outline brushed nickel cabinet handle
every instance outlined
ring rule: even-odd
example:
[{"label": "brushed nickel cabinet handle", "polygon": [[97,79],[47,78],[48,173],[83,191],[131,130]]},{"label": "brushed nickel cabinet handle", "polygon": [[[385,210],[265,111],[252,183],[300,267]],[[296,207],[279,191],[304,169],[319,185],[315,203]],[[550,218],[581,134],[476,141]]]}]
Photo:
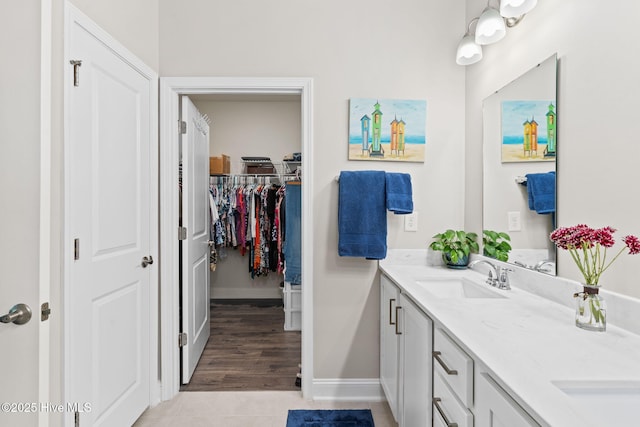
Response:
[{"label": "brushed nickel cabinet handle", "polygon": [[448,375],[456,375],[458,374],[457,370],[453,370],[448,367],[440,357],[441,353],[440,351],[433,351],[432,354],[434,358],[435,358],[445,371]]},{"label": "brushed nickel cabinet handle", "polygon": [[441,416],[445,423],[447,427],[458,427],[458,424],[454,422],[450,422],[442,409],[440,405],[441,400],[442,399],[437,397],[433,397],[433,404]]},{"label": "brushed nickel cabinet handle", "polygon": [[398,311],[403,308],[400,306],[396,306],[395,311],[396,316],[395,331],[396,335],[400,335],[403,333],[399,331],[398,327],[399,323],[398,318]]},{"label": "brushed nickel cabinet handle", "polygon": [[392,303],[396,301],[395,299],[390,299],[389,302],[389,324],[391,325],[395,325],[397,321],[397,315],[396,318],[396,322],[392,321]]}]

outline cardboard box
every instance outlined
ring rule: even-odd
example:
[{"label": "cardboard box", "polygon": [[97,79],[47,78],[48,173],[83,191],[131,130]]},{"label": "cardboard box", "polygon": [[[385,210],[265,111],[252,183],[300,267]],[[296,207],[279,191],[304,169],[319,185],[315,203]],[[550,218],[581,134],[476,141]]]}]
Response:
[{"label": "cardboard box", "polygon": [[209,166],[210,164],[210,174],[230,174],[230,157],[224,154],[218,157],[210,157]]}]

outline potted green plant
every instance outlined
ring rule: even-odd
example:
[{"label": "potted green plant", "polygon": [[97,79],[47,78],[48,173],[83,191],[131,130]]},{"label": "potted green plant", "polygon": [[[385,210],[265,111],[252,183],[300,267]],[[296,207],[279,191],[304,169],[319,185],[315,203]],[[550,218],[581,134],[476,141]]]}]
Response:
[{"label": "potted green plant", "polygon": [[483,255],[505,262],[508,261],[509,253],[512,248],[510,244],[510,237],[507,233],[490,230],[483,230]]},{"label": "potted green plant", "polygon": [[449,268],[466,268],[469,261],[469,254],[473,252],[477,253],[479,246],[477,240],[477,234],[472,232],[468,233],[462,230],[456,231],[449,229],[442,233],[439,233],[433,236],[434,240],[429,247],[434,250],[442,252],[442,256],[445,263]]}]

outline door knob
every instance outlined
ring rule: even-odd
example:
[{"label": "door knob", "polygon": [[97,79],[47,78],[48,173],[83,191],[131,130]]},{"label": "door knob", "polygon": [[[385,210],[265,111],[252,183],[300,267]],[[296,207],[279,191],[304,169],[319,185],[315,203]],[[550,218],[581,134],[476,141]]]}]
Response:
[{"label": "door knob", "polygon": [[141,264],[143,268],[145,268],[149,265],[153,264],[154,261],[151,255],[143,257]]},{"label": "door knob", "polygon": [[28,305],[20,303],[13,306],[9,311],[9,313],[0,317],[0,323],[13,323],[19,325],[25,324],[31,319],[32,315],[31,309]]}]

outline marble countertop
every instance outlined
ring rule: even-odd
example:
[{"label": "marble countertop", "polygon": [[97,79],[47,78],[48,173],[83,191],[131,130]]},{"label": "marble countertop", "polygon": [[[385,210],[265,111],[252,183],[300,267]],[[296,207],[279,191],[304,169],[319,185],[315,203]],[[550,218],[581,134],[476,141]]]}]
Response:
[{"label": "marble countertop", "polygon": [[379,262],[380,269],[440,327],[456,340],[467,353],[482,364],[497,382],[532,416],[542,425],[557,427],[618,425],[637,425],[640,415],[628,424],[611,421],[605,407],[601,413],[564,393],[556,384],[589,381],[602,385],[604,381],[635,387],[634,392],[640,398],[640,336],[609,324],[606,332],[591,332],[575,327],[574,310],[558,303],[518,288],[517,282],[511,281],[512,289],[507,291],[495,290],[504,294],[506,298],[476,299],[472,298],[452,299],[435,299],[417,281],[430,278],[464,276],[482,284],[487,275],[471,270],[453,270],[440,266],[427,266],[423,255],[412,264],[410,257],[400,259],[392,257]]}]

